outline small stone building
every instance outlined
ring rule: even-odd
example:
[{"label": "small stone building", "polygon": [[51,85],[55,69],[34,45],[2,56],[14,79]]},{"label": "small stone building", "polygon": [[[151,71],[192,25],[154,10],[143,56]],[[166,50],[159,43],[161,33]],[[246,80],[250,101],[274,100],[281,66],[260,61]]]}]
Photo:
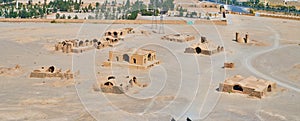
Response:
[{"label": "small stone building", "polygon": [[160,61],[156,60],[156,52],[152,50],[143,49],[139,49],[131,48],[131,49],[120,51],[110,51],[109,54],[109,61],[105,62],[104,61],[104,66],[109,66],[112,64],[122,65],[126,65],[130,67],[145,69],[153,66],[160,63],[158,62]]},{"label": "small stone building", "polygon": [[148,85],[146,84],[140,84],[135,76],[127,76],[124,78],[118,78],[118,79],[114,76],[108,76],[107,79],[103,79],[101,80],[105,80],[100,83],[100,87],[102,92],[107,93],[122,94],[129,90],[130,88],[135,87],[145,87]]},{"label": "small stone building", "polygon": [[225,62],[224,65],[225,70],[227,68],[234,68],[235,67],[234,63],[230,62]]},{"label": "small stone building", "polygon": [[228,78],[222,83],[219,84],[219,90],[223,92],[227,92],[238,93],[247,94],[247,95],[256,97],[261,98],[267,94],[265,93],[272,92],[276,87],[276,83],[274,82],[258,79],[255,77],[251,76],[246,78],[241,76],[242,75],[235,75],[235,76]]},{"label": "small stone building", "polygon": [[249,35],[246,33],[244,38],[239,35],[242,35],[238,32],[236,32],[235,39],[236,42],[241,43],[249,43],[250,42]]},{"label": "small stone building", "polygon": [[62,72],[61,69],[57,69],[53,66],[51,66],[47,68],[43,67],[40,68],[42,69],[37,69],[32,71],[30,74],[30,78],[55,78],[57,77],[62,79],[67,78],[67,79],[71,79],[75,76],[74,75],[70,70],[66,70],[65,72]]},{"label": "small stone building", "polygon": [[185,34],[169,34],[171,35],[166,35],[161,38],[162,39],[169,40],[170,41],[181,42],[185,42],[194,40],[196,38],[194,36]]},{"label": "small stone building", "polygon": [[194,53],[198,54],[211,55],[217,53],[218,53],[224,50],[225,49],[221,46],[219,46],[215,45],[212,41],[205,40],[207,39],[205,37],[201,37],[201,42],[192,44],[191,46],[186,48],[184,52],[185,53]]}]

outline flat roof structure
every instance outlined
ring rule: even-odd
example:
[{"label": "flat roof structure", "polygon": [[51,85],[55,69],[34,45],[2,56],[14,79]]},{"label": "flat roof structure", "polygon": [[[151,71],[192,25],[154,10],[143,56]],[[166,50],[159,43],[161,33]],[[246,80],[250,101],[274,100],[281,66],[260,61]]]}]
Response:
[{"label": "flat roof structure", "polygon": [[219,87],[220,91],[226,92],[230,92],[246,94],[250,96],[259,97],[257,98],[262,98],[267,92],[271,92],[272,90],[276,88],[276,83],[274,82],[269,81],[261,79],[257,79],[256,77],[252,76],[246,78],[241,76],[242,75],[235,75],[235,76],[227,78],[223,83],[220,83]]},{"label": "flat roof structure", "polygon": [[155,65],[160,63],[159,60],[156,60],[156,51],[147,49],[141,49],[131,48],[129,49],[119,50],[109,51],[109,60],[102,65],[106,66],[110,66],[113,64],[117,64],[115,65],[134,67],[140,69],[146,69],[151,67]]}]

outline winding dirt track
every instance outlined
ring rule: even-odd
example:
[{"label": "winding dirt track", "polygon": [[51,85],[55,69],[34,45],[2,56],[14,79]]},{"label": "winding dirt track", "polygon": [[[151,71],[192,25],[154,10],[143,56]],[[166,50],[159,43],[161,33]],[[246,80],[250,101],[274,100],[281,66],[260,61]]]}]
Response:
[{"label": "winding dirt track", "polygon": [[254,58],[260,55],[265,53],[270,52],[279,48],[280,48],[279,41],[280,37],[279,33],[275,31],[275,30],[270,27],[266,25],[266,26],[270,31],[274,33],[275,38],[274,41],[273,46],[269,49],[255,53],[249,56],[244,60],[244,64],[249,70],[250,71],[258,76],[259,76],[268,80],[275,82],[279,85],[286,88],[291,89],[297,92],[300,92],[300,89],[292,85],[282,82],[281,81],[276,79],[272,77],[262,73],[257,70],[253,67],[252,63],[251,63]]}]

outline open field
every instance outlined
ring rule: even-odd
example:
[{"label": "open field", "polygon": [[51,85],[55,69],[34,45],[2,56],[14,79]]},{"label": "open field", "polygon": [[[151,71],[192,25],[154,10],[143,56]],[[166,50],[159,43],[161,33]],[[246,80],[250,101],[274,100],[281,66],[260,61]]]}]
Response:
[{"label": "open field", "polygon": [[[194,121],[203,120],[211,121],[220,120],[248,121],[259,120],[290,121],[299,120],[300,81],[299,70],[300,58],[298,52],[300,52],[299,21],[248,16],[228,15],[228,25],[201,24],[189,25],[185,22],[178,24],[164,24],[165,34],[158,34],[158,25],[156,29],[149,23],[122,23],[118,24],[89,22],[59,23],[55,24],[48,22],[0,22],[0,67],[13,67],[18,64],[21,69],[19,73],[0,74],[0,120],[73,120],[128,121],[139,121],[143,120],[156,121],[170,121],[172,116],[175,120],[184,121],[188,117]],[[130,27],[137,29],[148,31],[150,34],[129,34],[125,39],[115,46],[99,50],[92,50],[79,54],[67,54],[54,51],[54,44],[59,41],[67,39],[89,39],[100,38],[107,29]],[[217,91],[219,84],[226,78],[238,74],[252,76],[276,82],[279,86],[275,92],[261,99],[254,98],[240,94],[228,93],[221,93]],[[108,59],[108,52],[112,50],[133,47],[151,49],[157,51],[157,58],[162,63],[147,70],[130,69],[114,65],[110,67],[101,67],[102,63]],[[134,88],[122,95],[102,93],[93,89],[98,80],[109,75],[116,75],[120,76],[135,75],[149,85],[145,88]],[[48,79],[35,79],[29,78],[29,73],[38,67],[54,65],[64,70],[68,69],[81,72],[72,80]],[[225,51],[211,56],[198,55],[183,53],[185,48],[199,40],[202,35],[219,45],[224,46]],[[176,33],[183,33],[196,36],[196,40],[182,43],[167,41],[160,38],[166,34],[173,34]],[[264,44],[258,45],[245,45],[234,42],[235,32],[249,33],[250,39]],[[226,70],[222,69],[224,62],[234,62],[237,68]]]}]

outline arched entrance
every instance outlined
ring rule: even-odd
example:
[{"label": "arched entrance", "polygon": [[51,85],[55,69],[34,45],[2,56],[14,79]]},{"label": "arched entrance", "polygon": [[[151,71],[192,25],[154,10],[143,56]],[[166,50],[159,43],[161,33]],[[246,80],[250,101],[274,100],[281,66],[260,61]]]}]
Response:
[{"label": "arched entrance", "polygon": [[113,86],[113,83],[111,82],[107,82],[105,83],[104,84],[104,85],[109,86]]},{"label": "arched entrance", "polygon": [[243,88],[239,85],[234,85],[233,88],[235,90],[242,91],[243,93]]},{"label": "arched entrance", "polygon": [[83,46],[83,43],[85,42],[81,41],[79,42],[79,46]]},{"label": "arched entrance", "polygon": [[123,60],[129,62],[129,58],[128,54],[124,54],[123,56]]},{"label": "arched entrance", "polygon": [[108,32],[107,35],[110,36],[111,36],[111,32]]},{"label": "arched entrance", "polygon": [[200,47],[196,47],[195,49],[197,54],[201,53],[201,48]]},{"label": "arched entrance", "polygon": [[117,32],[113,32],[115,38],[116,36],[117,38],[118,33]]},{"label": "arched entrance", "polygon": [[151,53],[149,53],[148,56],[148,61],[149,61],[153,60],[151,58]]},{"label": "arched entrance", "polygon": [[268,92],[271,92],[272,90],[271,85],[269,85],[267,89]]},{"label": "arched entrance", "polygon": [[133,58],[133,63],[136,64],[136,60],[137,59]]},{"label": "arched entrance", "polygon": [[114,76],[110,76],[109,75],[108,80],[112,79],[116,79],[115,78]]},{"label": "arched entrance", "polygon": [[50,66],[48,69],[49,72],[53,73],[55,69],[55,67],[54,66]]}]

